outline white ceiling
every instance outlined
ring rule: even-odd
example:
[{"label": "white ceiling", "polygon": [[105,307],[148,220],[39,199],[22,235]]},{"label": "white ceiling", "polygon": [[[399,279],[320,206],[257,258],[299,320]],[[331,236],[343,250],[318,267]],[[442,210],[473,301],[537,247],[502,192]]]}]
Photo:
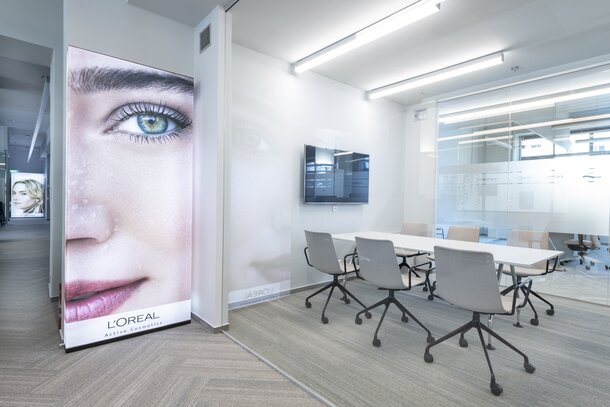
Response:
[{"label": "white ceiling", "polygon": [[[486,84],[519,79],[538,71],[608,54],[610,60],[610,0],[445,0],[439,13],[419,21],[381,39],[315,68],[317,73],[364,90],[370,89],[497,51],[505,51],[505,64],[453,80],[430,85],[393,96],[393,100],[406,105],[414,104],[424,99]],[[415,2],[411,0],[239,0],[230,10],[233,20],[233,36],[234,42],[287,62],[294,62],[348,35],[393,12]],[[226,1],[176,0],[169,2],[161,0],[127,0],[131,3],[194,26],[217,5],[225,5]],[[520,66],[516,74],[510,69],[514,66]]]}]

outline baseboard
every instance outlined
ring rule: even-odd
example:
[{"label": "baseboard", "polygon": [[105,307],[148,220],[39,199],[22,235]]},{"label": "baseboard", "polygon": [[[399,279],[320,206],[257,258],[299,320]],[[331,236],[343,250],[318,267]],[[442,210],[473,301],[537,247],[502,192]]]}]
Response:
[{"label": "baseboard", "polygon": [[229,325],[228,323],[217,327],[215,327],[211,325],[206,321],[199,316],[193,313],[191,313],[191,319],[203,326],[206,330],[212,333],[219,333],[223,331],[225,331],[229,329]]},{"label": "baseboard", "polygon": [[[229,304],[228,309],[232,310],[244,307],[277,299],[300,292],[314,289],[323,287],[333,281],[331,279],[326,281],[302,286],[259,297],[252,299],[240,301]],[[347,280],[355,279],[358,276],[352,275],[347,277]]]}]

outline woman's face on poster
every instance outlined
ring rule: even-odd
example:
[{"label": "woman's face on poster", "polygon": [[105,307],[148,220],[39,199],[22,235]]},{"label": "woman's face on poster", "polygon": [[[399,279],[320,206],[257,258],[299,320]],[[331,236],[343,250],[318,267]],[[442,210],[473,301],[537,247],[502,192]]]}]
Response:
[{"label": "woman's face on poster", "polygon": [[189,299],[191,274],[192,152],[193,81],[185,77],[78,49],[70,48],[68,62],[68,96],[66,262],[65,284],[66,308],[65,322],[94,318],[109,314],[135,310]]},{"label": "woman's face on poster", "polygon": [[12,205],[16,208],[24,210],[29,208],[35,205],[36,201],[34,197],[30,196],[25,185],[21,182],[16,182],[13,187],[11,199]]}]

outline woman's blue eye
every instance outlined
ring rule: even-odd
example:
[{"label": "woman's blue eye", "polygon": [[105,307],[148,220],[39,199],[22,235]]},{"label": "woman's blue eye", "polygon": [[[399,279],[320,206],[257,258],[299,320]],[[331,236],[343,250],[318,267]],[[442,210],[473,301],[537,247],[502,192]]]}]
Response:
[{"label": "woman's blue eye", "polygon": [[120,107],[111,114],[110,118],[115,124],[107,132],[116,133],[128,136],[133,141],[146,143],[153,142],[165,141],[180,137],[182,131],[191,125],[191,119],[184,114],[178,111],[161,104],[157,104],[140,102],[141,103],[131,103]]},{"label": "woman's blue eye", "polygon": [[179,127],[175,120],[163,115],[150,113],[152,114],[137,114],[126,118],[120,121],[117,125],[113,127],[113,131],[132,134],[159,135],[176,130]]},{"label": "woman's blue eye", "polygon": [[136,115],[138,125],[141,130],[148,134],[157,134],[164,133],[168,128],[169,120],[165,117],[157,115],[147,114],[145,115]]}]

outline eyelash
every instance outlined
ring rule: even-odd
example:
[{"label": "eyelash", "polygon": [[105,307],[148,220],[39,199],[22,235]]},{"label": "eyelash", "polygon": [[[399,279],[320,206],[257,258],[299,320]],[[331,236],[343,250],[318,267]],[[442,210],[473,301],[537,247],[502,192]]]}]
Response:
[{"label": "eyelash", "polygon": [[[130,141],[141,144],[160,143],[165,143],[180,140],[188,127],[192,124],[192,120],[185,114],[162,103],[159,104],[150,102],[135,102],[123,105],[116,109],[110,116],[110,120],[116,122],[107,132],[128,136]],[[178,128],[167,133],[155,134],[134,133],[119,129],[117,127],[128,120],[141,115],[147,115],[160,116],[174,122]]]}]

